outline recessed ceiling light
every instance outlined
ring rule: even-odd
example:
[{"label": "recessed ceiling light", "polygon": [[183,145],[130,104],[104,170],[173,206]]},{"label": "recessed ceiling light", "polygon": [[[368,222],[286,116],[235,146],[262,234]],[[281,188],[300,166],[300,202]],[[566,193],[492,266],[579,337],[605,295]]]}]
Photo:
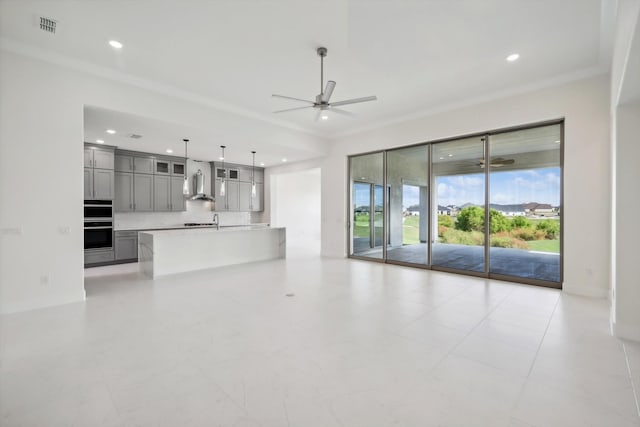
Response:
[{"label": "recessed ceiling light", "polygon": [[100,144],[104,144],[104,140],[100,139],[98,139],[97,138],[96,143]]},{"label": "recessed ceiling light", "polygon": [[328,120],[329,116],[327,115],[322,115],[321,118],[323,120]]},{"label": "recessed ceiling light", "polygon": [[224,160],[224,157],[220,156],[219,159],[220,160]]},{"label": "recessed ceiling light", "polygon": [[559,144],[561,141],[559,140],[555,140],[555,143]]},{"label": "recessed ceiling light", "polygon": [[173,150],[171,149],[167,149],[166,152],[169,153],[173,153]]},{"label": "recessed ceiling light", "polygon": [[265,166],[265,163],[260,163],[260,166]]},{"label": "recessed ceiling light", "polygon": [[123,46],[123,44],[116,40],[110,40],[109,43],[110,46],[116,49],[121,49]]},{"label": "recessed ceiling light", "polygon": [[116,131],[112,129],[108,129],[105,131],[109,134],[115,134],[116,132]]},{"label": "recessed ceiling light", "polygon": [[282,162],[287,162],[287,160],[288,159],[284,158],[283,157]]},{"label": "recessed ceiling light", "polygon": [[510,62],[513,62],[519,59],[519,55],[518,53],[514,53],[507,56],[506,60]]},{"label": "recessed ceiling light", "polygon": [[448,154],[448,157],[452,157],[454,155],[452,154]]},{"label": "recessed ceiling light", "polygon": [[443,160],[444,160],[444,157],[441,157],[438,159]]}]

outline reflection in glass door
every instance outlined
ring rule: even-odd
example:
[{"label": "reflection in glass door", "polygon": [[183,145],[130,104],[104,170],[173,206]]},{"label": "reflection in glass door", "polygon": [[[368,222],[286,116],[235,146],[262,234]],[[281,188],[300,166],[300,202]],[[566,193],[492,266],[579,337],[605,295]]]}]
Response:
[{"label": "reflection in glass door", "polygon": [[432,266],[449,269],[485,273],[485,173],[483,168],[484,150],[484,137],[474,137],[464,139],[432,144],[432,188],[436,189],[432,194]]},{"label": "reflection in glass door", "polygon": [[378,259],[383,259],[383,245],[385,230],[384,223],[385,219],[383,181],[383,152],[350,157],[351,196],[350,223],[350,255]]},{"label": "reflection in glass door", "polygon": [[495,134],[490,137],[490,150],[491,154],[490,171],[490,273],[544,281],[560,282],[560,199],[561,171],[560,164],[561,124]]}]

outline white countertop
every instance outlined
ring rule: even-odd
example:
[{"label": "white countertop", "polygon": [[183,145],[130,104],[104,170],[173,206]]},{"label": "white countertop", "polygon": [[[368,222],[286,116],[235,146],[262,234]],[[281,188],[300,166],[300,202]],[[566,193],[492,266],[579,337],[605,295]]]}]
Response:
[{"label": "white countertop", "polygon": [[219,227],[221,229],[217,229],[214,227],[187,227],[166,229],[146,230],[140,230],[140,233],[152,235],[181,235],[196,232],[200,234],[205,233],[222,233],[253,230],[267,230],[284,229],[284,227],[271,227],[267,225],[262,225],[252,224],[253,225]]},{"label": "white countertop", "polygon": [[[123,227],[115,228],[114,231],[136,231],[145,232],[149,231],[172,230],[195,229],[216,229],[215,226],[208,225],[198,226],[186,226],[183,224],[177,224],[175,225],[164,225],[147,227],[143,228],[139,227]],[[254,223],[252,224],[226,225],[220,225],[220,229],[236,228],[243,227],[267,227],[270,225],[267,223]]]}]

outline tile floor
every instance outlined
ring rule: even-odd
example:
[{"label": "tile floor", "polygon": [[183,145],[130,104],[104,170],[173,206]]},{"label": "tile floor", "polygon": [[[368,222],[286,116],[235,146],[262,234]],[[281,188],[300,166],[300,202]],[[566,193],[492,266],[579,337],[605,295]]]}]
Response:
[{"label": "tile floor", "polygon": [[640,344],[624,342],[609,336],[607,301],[566,295],[559,291],[362,261],[293,255],[286,261],[267,262],[178,275],[153,281],[143,278],[129,265],[87,270],[87,302],[0,317],[0,426],[287,426],[322,427],[429,426],[640,426],[636,396],[640,388]]}]

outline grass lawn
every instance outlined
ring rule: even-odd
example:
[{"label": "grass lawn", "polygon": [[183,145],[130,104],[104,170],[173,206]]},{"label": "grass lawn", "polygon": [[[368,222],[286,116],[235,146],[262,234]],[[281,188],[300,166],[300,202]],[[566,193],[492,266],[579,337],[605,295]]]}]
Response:
[{"label": "grass lawn", "polygon": [[403,228],[403,244],[416,244],[420,243],[419,238],[419,216],[408,216],[404,217]]},{"label": "grass lawn", "polygon": [[560,253],[560,240],[534,240],[532,241],[528,241],[529,250],[536,251],[555,253]]}]

